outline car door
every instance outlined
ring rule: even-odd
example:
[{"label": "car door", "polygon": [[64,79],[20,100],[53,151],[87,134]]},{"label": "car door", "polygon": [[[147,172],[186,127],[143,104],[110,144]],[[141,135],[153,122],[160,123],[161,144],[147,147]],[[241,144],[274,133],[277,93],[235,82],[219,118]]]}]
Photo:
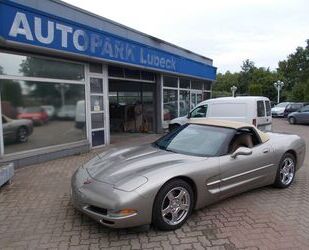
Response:
[{"label": "car door", "polygon": [[257,118],[256,124],[257,128],[258,128],[263,131],[266,130],[271,130],[266,128],[269,127],[272,121],[271,118],[271,114],[270,103],[267,99],[266,101],[262,100],[258,100],[257,103]]},{"label": "car door", "polygon": [[205,118],[207,114],[207,111],[208,105],[206,104],[202,105],[201,105],[197,107],[193,110],[192,110],[190,114],[190,118]]},{"label": "car door", "polygon": [[230,154],[220,157],[220,194],[221,198],[227,197],[250,189],[269,184],[275,176],[276,170],[272,157],[273,150],[269,142],[259,143],[255,145],[251,148],[252,153],[249,155],[239,155],[235,158],[232,158]]},{"label": "car door", "polygon": [[298,112],[296,117],[297,121],[297,122],[302,123],[309,123],[309,105],[308,105],[304,107],[299,111],[301,112]]},{"label": "car door", "polygon": [[306,106],[306,108],[304,112],[304,121],[305,123],[309,123],[309,106]]}]

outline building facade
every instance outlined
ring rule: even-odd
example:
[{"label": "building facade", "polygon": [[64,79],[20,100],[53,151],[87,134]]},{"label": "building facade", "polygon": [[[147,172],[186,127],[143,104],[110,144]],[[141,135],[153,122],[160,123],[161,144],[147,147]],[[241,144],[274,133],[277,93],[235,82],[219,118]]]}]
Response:
[{"label": "building facade", "polygon": [[191,108],[201,101],[211,97],[211,88],[216,76],[216,69],[212,64],[212,60],[156,38],[142,33],[57,0],[0,0],[0,96],[1,106],[0,111],[2,118],[0,122],[0,162],[14,161],[18,167],[59,157],[87,151],[92,148],[110,144],[114,134],[127,132],[138,133],[161,133],[168,125],[168,120],[187,114]]}]

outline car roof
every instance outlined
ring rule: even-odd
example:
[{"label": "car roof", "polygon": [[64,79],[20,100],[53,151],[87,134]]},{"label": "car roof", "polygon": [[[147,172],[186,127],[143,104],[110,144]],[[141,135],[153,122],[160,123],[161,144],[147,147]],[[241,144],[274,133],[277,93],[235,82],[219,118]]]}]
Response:
[{"label": "car roof", "polygon": [[238,96],[234,97],[221,97],[210,99],[207,100],[218,101],[228,101],[235,100],[233,101],[238,100],[249,100],[247,101],[254,100],[270,100],[266,97],[262,96]]},{"label": "car roof", "polygon": [[246,103],[250,103],[255,102],[261,100],[268,101],[270,100],[266,97],[262,96],[238,96],[236,97],[223,97],[208,99],[203,101],[197,105],[197,106],[201,104],[216,103],[231,103],[229,102],[238,103],[242,102],[241,103],[245,102]]},{"label": "car roof", "polygon": [[249,127],[255,130],[258,134],[260,138],[263,143],[269,140],[269,135],[261,131],[254,126],[250,124],[243,122],[232,121],[224,120],[220,120],[209,118],[191,118],[189,122],[188,123],[192,124],[196,124],[214,126],[228,128],[236,129],[237,130],[243,128],[247,128]]}]

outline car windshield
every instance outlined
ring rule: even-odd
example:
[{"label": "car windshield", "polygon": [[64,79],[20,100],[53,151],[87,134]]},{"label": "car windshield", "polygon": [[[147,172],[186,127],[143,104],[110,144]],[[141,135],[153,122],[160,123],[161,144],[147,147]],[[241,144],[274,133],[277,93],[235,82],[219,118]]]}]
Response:
[{"label": "car windshield", "polygon": [[275,106],[277,107],[285,107],[290,103],[286,102],[282,102],[284,103],[280,103]]},{"label": "car windshield", "polygon": [[163,150],[184,154],[203,157],[207,156],[211,157],[220,155],[223,150],[224,152],[225,145],[229,145],[227,143],[236,131],[234,129],[211,126],[202,125],[194,124],[186,124],[171,132],[161,138],[152,145]]},{"label": "car windshield", "polygon": [[40,112],[41,110],[41,108],[39,107],[28,107],[24,109],[24,113],[31,113]]}]

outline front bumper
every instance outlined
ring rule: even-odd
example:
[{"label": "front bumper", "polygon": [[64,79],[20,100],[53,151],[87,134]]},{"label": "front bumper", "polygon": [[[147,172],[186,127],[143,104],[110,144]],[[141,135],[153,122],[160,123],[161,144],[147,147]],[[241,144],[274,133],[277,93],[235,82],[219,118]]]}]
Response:
[{"label": "front bumper", "polygon": [[[126,228],[149,224],[151,223],[152,213],[152,207],[153,203],[136,192],[135,191],[127,192],[119,190],[114,188],[113,185],[101,182],[91,179],[86,170],[80,169],[72,176],[71,189],[71,197],[73,205],[77,209],[105,226],[115,228]],[[129,208],[136,210],[136,213],[129,215],[118,217],[112,216],[110,212]],[[84,180],[89,180],[90,184],[83,184]]]},{"label": "front bumper", "polygon": [[272,113],[272,117],[284,117],[284,112],[280,113],[282,112],[272,112],[271,115]]}]

